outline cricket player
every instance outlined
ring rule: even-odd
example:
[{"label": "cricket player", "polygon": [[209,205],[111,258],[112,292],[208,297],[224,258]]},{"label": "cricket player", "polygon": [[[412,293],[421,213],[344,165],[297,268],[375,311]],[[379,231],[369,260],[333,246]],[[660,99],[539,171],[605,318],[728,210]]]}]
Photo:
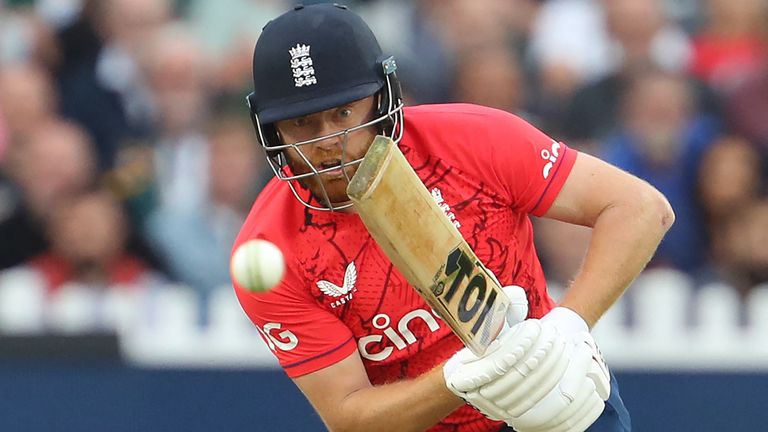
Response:
[{"label": "cricket player", "polygon": [[[252,292],[236,285],[239,301],[286,372],[306,396],[331,431],[629,431],[629,414],[588,330],[616,300],[647,263],[675,217],[666,199],[647,183],[549,137],[513,114],[474,105],[460,104],[403,107],[393,59],[384,55],[369,27],[355,14],[340,5],[296,6],[266,25],[256,44],[253,62],[255,91],[247,98],[257,134],[276,176],[257,198],[234,246],[255,238],[270,240],[283,251],[287,268],[281,283],[267,292]],[[392,137],[438,204],[502,285],[523,287],[528,304],[527,320],[511,323],[483,356],[472,355],[394,267],[366,230],[346,195],[346,187],[376,134]],[[537,257],[529,214],[592,227],[592,239],[582,267],[558,306],[547,294],[545,277]]]}]

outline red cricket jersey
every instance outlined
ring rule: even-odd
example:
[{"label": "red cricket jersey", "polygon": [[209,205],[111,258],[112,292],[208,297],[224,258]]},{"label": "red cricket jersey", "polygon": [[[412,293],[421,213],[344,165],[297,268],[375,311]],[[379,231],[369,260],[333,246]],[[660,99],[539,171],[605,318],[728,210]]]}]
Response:
[{"label": "red cricket jersey", "polygon": [[[273,178],[256,201],[234,245],[257,237],[274,242],[284,253],[287,267],[282,283],[267,293],[253,293],[236,286],[238,300],[290,377],[296,377],[325,368],[359,351],[371,382],[375,385],[416,377],[434,368],[462,347],[461,342],[401,276],[368,233],[357,214],[309,210],[295,198],[285,182]],[[569,174],[576,157],[576,151],[558,143],[518,117],[502,111],[472,105],[456,104],[405,107],[405,132],[399,147],[444,211],[452,218],[481,261],[496,274],[502,285],[516,284],[526,289],[530,305],[529,317],[540,317],[555,305],[546,292],[546,281],[535,251],[530,215],[542,215],[548,210]],[[493,431],[501,426],[467,405],[454,412],[429,431]]]}]

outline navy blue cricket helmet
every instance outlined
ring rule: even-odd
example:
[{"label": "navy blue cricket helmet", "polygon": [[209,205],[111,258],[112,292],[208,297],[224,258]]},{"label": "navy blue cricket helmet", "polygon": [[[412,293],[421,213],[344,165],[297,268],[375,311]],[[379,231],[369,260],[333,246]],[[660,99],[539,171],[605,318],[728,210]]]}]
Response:
[{"label": "navy blue cricket helmet", "polygon": [[[287,145],[281,142],[274,127],[275,122],[326,110],[377,94],[378,111],[375,120],[358,127],[378,126],[380,132],[398,141],[402,135],[402,100],[399,83],[395,74],[396,64],[393,57],[384,55],[375,35],[361,17],[339,4],[316,4],[307,6],[299,5],[271,21],[264,27],[255,47],[253,59],[254,91],[246,98],[259,140],[266,150],[269,162],[278,177],[284,180],[298,180],[303,176],[292,176],[284,170],[286,162],[282,150],[288,147],[298,148],[329,137],[320,137],[308,141]],[[317,175],[321,170],[315,170],[311,175]],[[356,128],[337,133],[348,133]],[[344,162],[348,165],[361,161]]]}]

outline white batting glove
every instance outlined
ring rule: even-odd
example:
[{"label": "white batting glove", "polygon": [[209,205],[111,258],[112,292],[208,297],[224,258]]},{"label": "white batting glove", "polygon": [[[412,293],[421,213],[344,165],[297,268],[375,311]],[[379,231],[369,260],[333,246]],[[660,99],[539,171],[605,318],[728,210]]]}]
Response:
[{"label": "white batting glove", "polygon": [[[512,285],[501,288],[511,303],[507,309],[505,327],[497,338],[489,346],[483,358],[486,358],[498,350],[500,346],[504,344],[504,339],[510,337],[513,332],[512,328],[526,319],[528,312],[528,301],[524,288]],[[475,377],[478,384],[491,382],[497,378],[483,370],[478,370],[475,365],[478,359],[468,348],[463,348],[451,357],[443,366],[443,373],[449,389],[472,404],[477,403],[484,405],[483,401],[469,401],[464,393],[457,390],[450,385],[449,377],[454,375],[457,370],[462,369],[477,370]],[[489,418],[494,418],[494,413],[490,412],[493,408],[489,406],[484,408],[474,405]],[[499,372],[503,375],[504,371]]]},{"label": "white batting glove", "polygon": [[610,376],[608,367],[593,337],[589,332],[589,329],[582,317],[572,310],[564,307],[556,307],[543,317],[542,321],[549,322],[553,324],[564,336],[572,338],[582,344],[588,346],[592,359],[588,375],[594,380],[597,391],[603,400],[607,400],[610,395]]},{"label": "white batting glove", "polygon": [[[510,302],[506,314],[506,319],[505,326],[497,339],[490,344],[486,352],[488,354],[498,348],[499,338],[512,327],[526,319],[528,312],[528,301],[524,289],[518,286],[511,285],[502,287],[502,290],[508,298]],[[444,374],[446,377],[456,370],[460,365],[478,359],[468,348],[463,348],[451,357],[446,363],[443,368]]]},{"label": "white batting glove", "polygon": [[543,325],[552,325],[567,342],[565,351],[569,361],[568,366],[555,387],[540,400],[532,404],[528,402],[515,407],[513,416],[506,421],[519,432],[577,432],[585,430],[596,421],[604,409],[605,401],[610,395],[610,377],[608,369],[596,344],[588,329],[586,322],[572,310],[559,306],[551,311],[541,319]]},{"label": "white batting glove", "polygon": [[482,358],[478,358],[462,350],[454,357],[458,367],[444,369],[447,387],[492,419],[505,421],[519,432],[531,432],[582,431],[593,423],[601,413],[610,391],[608,373],[583,320],[575,312],[562,308],[557,308],[541,320],[527,320],[502,333]]}]

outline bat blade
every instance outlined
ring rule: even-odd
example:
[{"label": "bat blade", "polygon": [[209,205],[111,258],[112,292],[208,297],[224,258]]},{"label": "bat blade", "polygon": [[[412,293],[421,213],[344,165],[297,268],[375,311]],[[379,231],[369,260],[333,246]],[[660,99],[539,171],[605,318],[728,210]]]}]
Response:
[{"label": "bat blade", "polygon": [[369,232],[394,265],[463,342],[477,355],[481,355],[502,329],[509,301],[495,278],[480,261],[451,221],[440,208],[394,142],[389,138],[377,136],[348,186],[347,192]]}]

